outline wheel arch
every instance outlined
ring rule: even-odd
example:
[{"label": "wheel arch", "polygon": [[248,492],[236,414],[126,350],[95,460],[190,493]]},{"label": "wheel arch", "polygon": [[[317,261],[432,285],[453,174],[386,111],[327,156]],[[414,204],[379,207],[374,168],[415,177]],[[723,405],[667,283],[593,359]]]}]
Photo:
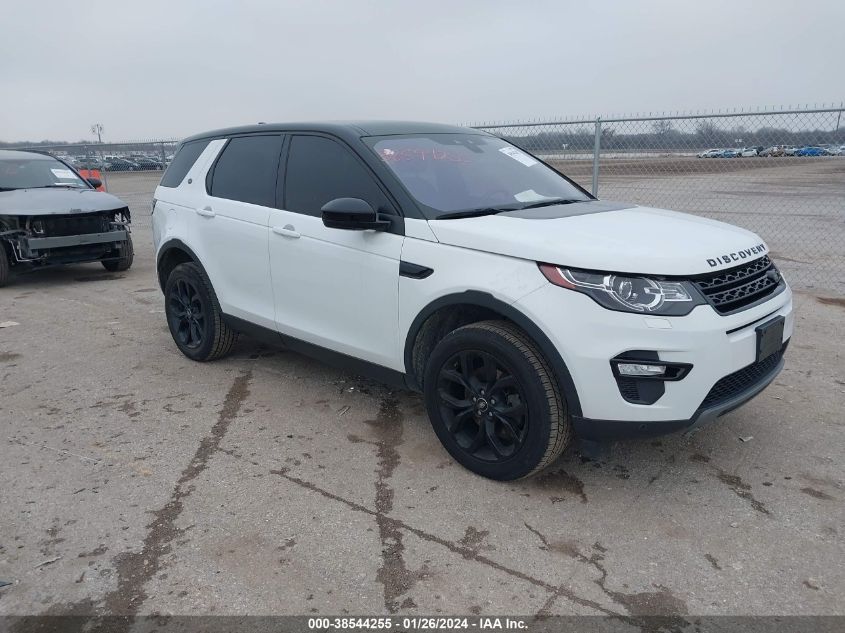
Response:
[{"label": "wheel arch", "polygon": [[198,265],[208,277],[205,269],[201,262],[192,249],[179,239],[173,238],[164,243],[159,250],[156,267],[159,284],[163,292],[168,277],[171,271],[178,265],[182,263],[192,262]]},{"label": "wheel arch", "polygon": [[[414,358],[424,354],[426,358],[433,347],[446,333],[466,324],[490,318],[499,318],[512,322],[526,333],[537,346],[552,367],[557,382],[566,399],[570,415],[581,416],[580,401],[569,370],[555,346],[538,325],[518,309],[482,291],[470,290],[443,296],[431,302],[417,314],[410,327],[404,343],[404,361],[407,385],[412,389],[421,390],[422,385],[417,376],[417,362]],[[436,319],[437,327],[430,321]]]}]

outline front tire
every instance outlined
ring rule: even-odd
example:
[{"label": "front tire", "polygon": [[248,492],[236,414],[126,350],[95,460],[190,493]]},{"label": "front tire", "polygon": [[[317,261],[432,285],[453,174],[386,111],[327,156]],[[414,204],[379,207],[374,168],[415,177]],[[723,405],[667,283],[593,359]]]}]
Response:
[{"label": "front tire", "polygon": [[131,267],[134,260],[134,247],[132,241],[131,235],[127,234],[127,239],[120,249],[109,253],[109,257],[114,257],[118,258],[101,262],[104,268],[110,272],[119,272],[127,270]]},{"label": "front tire", "polygon": [[425,403],[434,431],[452,457],[472,472],[496,480],[512,480],[529,476],[550,465],[565,449],[572,437],[572,429],[565,403],[550,367],[531,339],[520,329],[506,321],[484,321],[459,328],[444,337],[435,347],[427,361],[424,379]]},{"label": "front tire", "polygon": [[202,269],[194,261],[176,266],[170,274],[165,285],[165,311],[170,331],[177,346],[184,355],[193,360],[203,362],[218,359],[228,354],[238,337],[238,333],[224,322],[222,312],[210,281]]}]

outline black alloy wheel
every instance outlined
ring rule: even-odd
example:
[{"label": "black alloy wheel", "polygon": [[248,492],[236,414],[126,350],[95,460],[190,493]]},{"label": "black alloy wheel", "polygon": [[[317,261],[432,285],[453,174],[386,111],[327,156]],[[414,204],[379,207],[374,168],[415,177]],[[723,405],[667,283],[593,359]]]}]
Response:
[{"label": "black alloy wheel", "polygon": [[572,427],[565,400],[561,395],[554,373],[537,346],[526,333],[512,323],[504,321],[482,321],[462,326],[445,335],[436,345],[426,360],[422,384],[426,407],[433,428],[444,447],[456,461],[476,474],[496,480],[512,480],[529,476],[551,464],[564,450],[572,438]]},{"label": "black alloy wheel", "polygon": [[172,286],[167,299],[168,303],[168,316],[171,323],[171,329],[178,343],[189,349],[195,349],[200,347],[206,339],[207,321],[206,309],[195,285],[186,279],[178,279]]},{"label": "black alloy wheel", "polygon": [[522,446],[527,435],[529,418],[523,390],[506,364],[488,352],[477,350],[463,350],[452,356],[440,369],[437,388],[441,404],[441,414],[447,425],[447,429],[457,443],[465,452],[482,461],[496,462],[512,458]]},{"label": "black alloy wheel", "polygon": [[193,360],[203,362],[223,357],[229,352],[237,339],[238,333],[226,323],[214,290],[204,270],[196,262],[186,262],[175,267],[168,277],[164,287],[166,317],[171,334],[177,346],[184,355]]}]

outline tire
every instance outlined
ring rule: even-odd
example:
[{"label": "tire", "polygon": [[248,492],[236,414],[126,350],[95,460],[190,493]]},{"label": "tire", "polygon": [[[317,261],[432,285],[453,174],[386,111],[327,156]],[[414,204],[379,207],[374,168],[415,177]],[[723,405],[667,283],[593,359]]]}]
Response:
[{"label": "tire", "polygon": [[427,411],[435,433],[453,458],[472,472],[496,480],[513,480],[529,476],[550,465],[567,447],[573,434],[565,400],[561,395],[551,368],[534,343],[523,331],[506,321],[484,321],[457,328],[438,343],[427,360],[424,381],[424,394]]},{"label": "tire", "polygon": [[165,311],[170,332],[177,346],[184,355],[193,360],[203,362],[218,359],[228,354],[238,337],[238,332],[229,327],[223,320],[218,300],[209,279],[199,265],[193,262],[177,265],[170,274],[165,285]]},{"label": "tire", "polygon": [[0,287],[5,286],[9,281],[11,276],[10,265],[4,242],[0,241]]},{"label": "tire", "polygon": [[109,257],[118,257],[120,258],[101,262],[104,268],[110,272],[121,272],[129,269],[134,261],[134,248],[131,235],[127,233],[127,239],[123,247],[119,250],[110,252]]}]

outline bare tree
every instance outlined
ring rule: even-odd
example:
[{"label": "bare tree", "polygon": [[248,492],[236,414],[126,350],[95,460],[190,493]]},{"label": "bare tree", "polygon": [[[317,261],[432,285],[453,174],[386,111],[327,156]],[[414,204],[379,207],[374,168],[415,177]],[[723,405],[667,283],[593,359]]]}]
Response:
[{"label": "bare tree", "polygon": [[104,130],[104,126],[100,123],[96,123],[91,126],[90,130],[92,134],[96,134],[98,139],[98,143],[102,143],[102,134]]}]

